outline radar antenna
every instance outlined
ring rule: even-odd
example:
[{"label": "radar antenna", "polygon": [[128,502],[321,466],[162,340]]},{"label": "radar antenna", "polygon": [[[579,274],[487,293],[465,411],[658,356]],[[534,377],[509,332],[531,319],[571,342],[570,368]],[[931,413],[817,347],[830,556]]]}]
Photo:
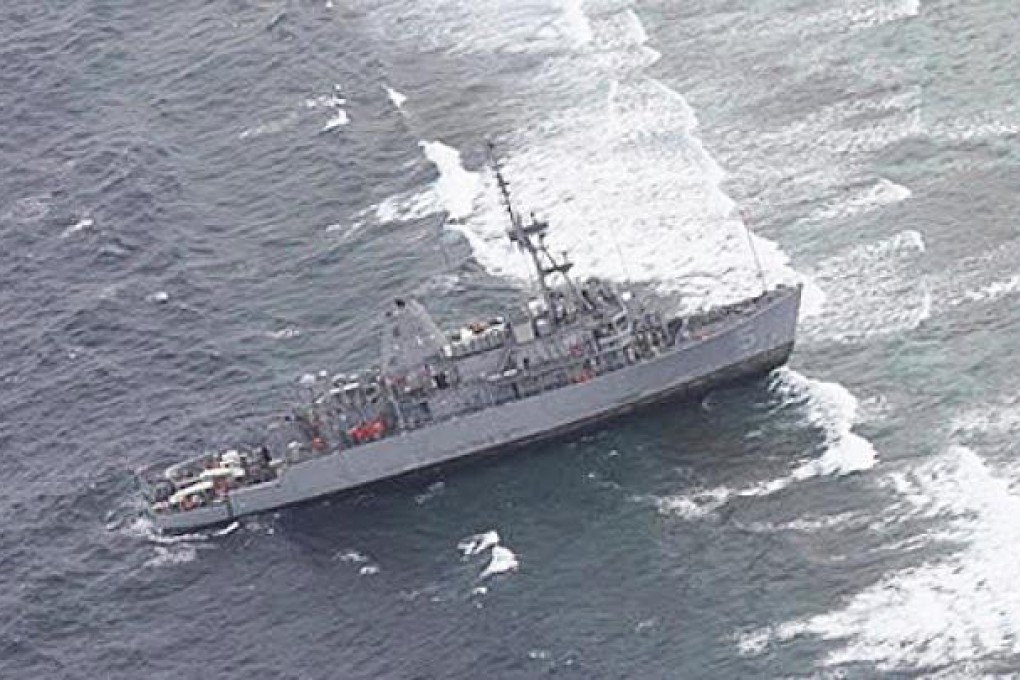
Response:
[{"label": "radar antenna", "polygon": [[532,212],[529,223],[525,223],[513,206],[508,183],[502,173],[502,167],[496,155],[494,142],[488,141],[487,146],[490,161],[501,196],[502,202],[509,218],[510,226],[506,232],[510,241],[528,253],[537,276],[540,291],[552,320],[556,324],[557,317],[549,284],[548,277],[554,274],[560,274],[566,282],[572,293],[575,301],[588,305],[578,294],[572,280],[568,274],[574,264],[568,260],[565,251],[561,260],[554,257],[544,241],[549,227],[548,221],[539,221]]}]

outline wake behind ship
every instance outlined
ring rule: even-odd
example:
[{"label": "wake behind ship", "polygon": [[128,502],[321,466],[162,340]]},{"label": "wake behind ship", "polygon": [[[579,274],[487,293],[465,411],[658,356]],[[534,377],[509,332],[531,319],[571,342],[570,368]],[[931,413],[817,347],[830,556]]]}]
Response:
[{"label": "wake behind ship", "polygon": [[141,471],[139,478],[154,524],[163,531],[183,531],[217,524],[482,453],[507,450],[533,442],[561,436],[657,402],[690,396],[725,382],[765,373],[785,362],[793,348],[802,287],[780,286],[751,299],[687,316],[666,317],[650,300],[595,278],[577,282],[570,274],[572,262],[552,254],[544,241],[550,225],[532,217],[526,222],[515,209],[499,164],[492,158],[495,176],[509,220],[508,237],[529,257],[537,278],[537,295],[516,309],[443,333],[419,301],[398,299],[384,315],[379,366],[354,375],[307,376],[301,381],[308,391],[308,403],[276,426],[260,448],[201,455],[166,468]]}]

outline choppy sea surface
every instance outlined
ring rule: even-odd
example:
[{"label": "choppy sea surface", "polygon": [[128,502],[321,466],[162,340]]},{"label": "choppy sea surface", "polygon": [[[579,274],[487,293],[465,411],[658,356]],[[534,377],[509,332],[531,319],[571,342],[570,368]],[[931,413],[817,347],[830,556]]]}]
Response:
[{"label": "choppy sea surface", "polygon": [[[635,678],[980,676],[1020,670],[1020,465],[1014,456],[1020,423],[1019,353],[1020,15],[1014,0],[529,1],[289,0],[194,1],[14,0],[0,6],[0,475],[0,676],[12,678]],[[685,310],[739,297],[758,286],[743,227],[749,225],[771,281],[803,281],[808,294],[791,365],[761,380],[713,392],[699,402],[661,408],[571,441],[387,484],[182,537],[159,537],[143,516],[131,473],[141,466],[255,439],[287,403],[303,372],[353,369],[375,359],[375,313],[396,295],[417,294],[450,324],[517,299],[528,284],[525,263],[508,246],[482,152],[484,138],[497,140],[518,201],[553,221],[553,247],[571,248],[581,272],[654,287]]]}]

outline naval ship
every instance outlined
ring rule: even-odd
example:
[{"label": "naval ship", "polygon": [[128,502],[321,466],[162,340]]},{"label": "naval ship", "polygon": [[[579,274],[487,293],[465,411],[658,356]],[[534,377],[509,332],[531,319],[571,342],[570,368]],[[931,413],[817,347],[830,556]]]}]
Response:
[{"label": "naval ship", "polygon": [[576,281],[567,254],[554,255],[545,242],[550,224],[517,212],[498,159],[489,156],[509,223],[507,236],[531,262],[537,284],[518,308],[444,332],[416,299],[397,299],[382,315],[379,365],[356,374],[308,374],[300,381],[307,398],[272,428],[263,445],[200,455],[168,467],[143,469],[138,476],[149,514],[158,530],[176,532],[211,526],[484,453],[499,453],[576,432],[655,403],[689,397],[724,383],[763,374],[786,362],[794,345],[802,286],[781,285],[739,302],[685,315],[665,315],[650,295],[636,293],[596,278]]}]

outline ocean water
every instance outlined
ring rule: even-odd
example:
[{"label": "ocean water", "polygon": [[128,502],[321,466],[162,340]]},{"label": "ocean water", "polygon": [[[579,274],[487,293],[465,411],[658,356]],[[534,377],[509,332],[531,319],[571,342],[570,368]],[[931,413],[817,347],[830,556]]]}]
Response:
[{"label": "ocean water", "polygon": [[[1020,665],[1020,467],[1013,455],[1020,422],[1018,295],[1020,291],[1020,96],[1017,4],[1004,0],[557,1],[252,0],[160,2],[15,0],[0,7],[0,316],[4,331],[0,349],[0,676],[14,678],[632,678],[982,676],[1015,673]],[[375,359],[375,313],[395,295],[423,296],[447,324],[514,301],[529,284],[524,262],[508,247],[483,152],[487,137],[498,142],[517,200],[553,221],[553,247],[571,249],[581,271],[654,288],[682,311],[741,297],[759,285],[743,228],[749,225],[771,282],[803,281],[807,292],[798,345],[788,368],[690,403],[663,407],[571,441],[405,479],[183,537],[160,537],[143,517],[131,474],[138,467],[257,438],[292,399],[301,373],[361,366]]]}]

